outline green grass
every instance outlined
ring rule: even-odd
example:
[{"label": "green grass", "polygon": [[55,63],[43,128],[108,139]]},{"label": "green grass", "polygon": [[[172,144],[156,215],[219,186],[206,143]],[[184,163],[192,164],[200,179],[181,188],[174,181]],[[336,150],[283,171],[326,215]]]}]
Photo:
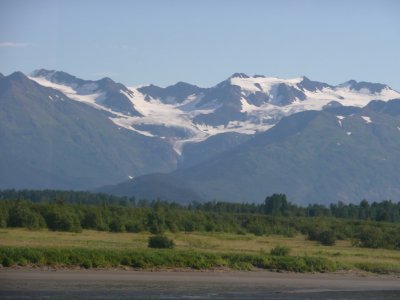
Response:
[{"label": "green grass", "polygon": [[[167,233],[168,238],[174,239],[175,249],[148,249],[149,233],[114,233],[85,230],[81,233],[56,232],[45,230],[32,231],[24,229],[0,229],[0,261],[6,266],[17,265],[58,266],[67,267],[78,266],[86,268],[127,266],[137,268],[186,268],[201,269],[228,268],[242,270],[250,270],[255,268],[301,272],[321,272],[334,271],[340,269],[349,270],[353,269],[377,273],[400,273],[400,251],[380,249],[372,249],[353,247],[350,241],[337,241],[336,246],[323,246],[316,242],[307,240],[305,236],[298,235],[291,238],[279,236],[256,236],[251,234],[241,235],[222,233]],[[270,251],[278,245],[290,248],[289,256],[276,256],[270,255]]]},{"label": "green grass", "polygon": [[256,268],[275,270],[282,270],[298,272],[324,272],[336,270],[336,265],[327,259],[320,257],[273,257],[261,254],[225,253],[212,253],[182,250],[120,250],[68,248],[30,248],[0,247],[0,261],[6,266],[19,265],[24,266],[28,265],[70,267],[79,266],[84,268],[113,267],[128,266],[128,267],[149,269],[154,268],[176,268],[209,269],[226,267],[238,270],[250,270]]}]

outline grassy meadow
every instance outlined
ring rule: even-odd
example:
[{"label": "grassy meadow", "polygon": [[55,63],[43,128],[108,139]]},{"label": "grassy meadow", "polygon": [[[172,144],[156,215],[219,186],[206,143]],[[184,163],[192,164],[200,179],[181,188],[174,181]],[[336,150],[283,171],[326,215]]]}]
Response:
[{"label": "grassy meadow", "polygon": [[[274,235],[266,236],[257,236],[250,234],[191,232],[165,233],[175,244],[175,249],[166,250],[149,249],[147,244],[151,233],[118,233],[90,230],[84,230],[79,233],[50,231],[46,229],[34,230],[15,228],[1,228],[0,233],[0,260],[9,257],[8,265],[47,265],[68,267],[72,266],[91,267],[115,267],[124,266],[142,268],[183,268],[187,267],[197,269],[229,268],[233,269],[250,270],[256,268],[304,272],[311,271],[322,272],[340,270],[361,270],[379,273],[400,273],[400,251],[396,250],[362,248],[353,246],[350,240],[338,240],[334,246],[324,246],[317,242],[307,240],[306,236],[299,234],[292,237],[286,237]],[[290,247],[289,256],[281,257],[270,256],[270,250],[278,245]]]}]

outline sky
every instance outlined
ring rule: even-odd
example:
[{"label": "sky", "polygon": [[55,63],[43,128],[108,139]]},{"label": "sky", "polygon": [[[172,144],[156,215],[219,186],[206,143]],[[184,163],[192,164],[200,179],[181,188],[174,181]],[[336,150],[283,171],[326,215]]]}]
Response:
[{"label": "sky", "polygon": [[359,1],[343,0],[283,0],[279,1],[191,0],[96,1],[92,0],[40,1],[0,0],[0,72],[6,75],[18,70],[27,74],[39,68],[62,70],[84,79],[99,79],[107,76],[128,86],[153,83],[164,87],[183,80],[204,87],[214,86],[236,72],[243,72],[249,75],[257,74],[285,78],[306,76],[314,80],[337,84],[350,79],[386,83],[400,92],[400,0]]}]

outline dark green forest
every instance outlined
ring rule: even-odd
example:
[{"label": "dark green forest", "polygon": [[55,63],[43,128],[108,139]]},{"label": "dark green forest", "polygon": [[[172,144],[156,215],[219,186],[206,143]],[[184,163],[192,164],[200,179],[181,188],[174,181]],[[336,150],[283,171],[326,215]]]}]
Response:
[{"label": "dark green forest", "polygon": [[262,204],[221,202],[193,203],[186,206],[174,203],[157,200],[150,201],[84,192],[59,191],[3,190],[0,194],[0,227],[21,227],[33,229],[47,228],[50,230],[79,232],[83,229],[117,232],[141,232],[162,233],[166,231],[175,232],[182,231],[225,232],[241,234],[270,235],[275,234],[287,236],[293,236],[300,233],[306,235],[308,239],[318,241],[325,245],[333,245],[337,239],[350,239],[356,246],[377,248],[400,249],[400,203],[386,201],[369,203],[366,199],[357,204],[346,204],[339,202],[328,207],[316,204],[303,207],[289,202],[284,194],[275,194],[267,197]]}]

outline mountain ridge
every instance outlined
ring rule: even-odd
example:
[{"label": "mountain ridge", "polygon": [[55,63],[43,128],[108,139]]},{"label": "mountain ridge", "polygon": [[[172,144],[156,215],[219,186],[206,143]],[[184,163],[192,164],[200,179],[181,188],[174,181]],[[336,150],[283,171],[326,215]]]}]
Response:
[{"label": "mountain ridge", "polygon": [[43,86],[31,80],[22,73],[18,72],[0,79],[0,138],[1,142],[0,153],[0,188],[43,188],[88,189],[102,184],[116,183],[127,178],[162,169],[169,171],[173,169],[175,165],[176,155],[165,141],[155,138],[149,138],[116,126],[109,118],[109,113],[70,99],[62,93],[57,90]]},{"label": "mountain ridge", "polygon": [[[163,88],[153,85],[131,88],[118,84],[118,88],[114,89],[114,97],[109,97],[111,103],[101,103],[101,96],[94,93],[84,95],[70,95],[73,99],[97,106],[97,108],[109,110],[116,115],[111,119],[117,125],[144,135],[160,137],[170,142],[178,155],[182,155],[184,144],[204,141],[208,138],[219,134],[232,132],[250,135],[267,130],[276,124],[282,117],[306,110],[321,110],[326,106],[334,103],[347,106],[352,105],[362,107],[372,100],[388,100],[400,97],[400,93],[383,84],[350,81],[334,86],[321,82],[311,80],[305,76],[293,79],[283,79],[258,75],[251,77],[243,73],[235,73],[227,79],[210,88],[201,88],[189,83],[182,82]],[[56,71],[39,70],[33,73],[31,78],[44,85],[49,85],[60,82],[54,79]],[[113,104],[114,98],[121,98],[124,104],[117,105],[117,109],[113,110]],[[160,134],[160,126],[169,129],[161,131],[169,134]],[[89,96],[93,99],[87,101],[83,98]],[[82,84],[82,79],[78,79],[77,85]],[[75,88],[75,93],[79,94],[79,89]],[[61,86],[52,86],[61,90]],[[92,84],[99,81],[88,81]]]},{"label": "mountain ridge", "polygon": [[[369,200],[398,199],[400,195],[400,177],[397,171],[400,167],[399,161],[400,137],[400,114],[389,115],[387,107],[400,107],[400,98],[387,102],[380,101],[356,110],[342,111],[343,115],[338,115],[338,111],[305,111],[283,118],[276,126],[228,151],[213,157],[206,161],[185,169],[179,169],[169,174],[169,181],[174,183],[174,177],[193,193],[202,194],[203,201],[217,199],[222,201],[261,202],[266,195],[278,192],[284,193],[298,203],[354,202],[364,198]],[[145,186],[152,183],[151,175],[146,175],[146,179],[140,178],[140,183],[130,190],[128,182],[113,187],[115,191],[129,191],[131,196],[135,194],[135,187],[143,192]],[[170,200],[168,189],[164,186],[162,196],[153,190],[151,195]],[[186,198],[182,197],[178,201],[184,202]]]},{"label": "mountain ridge", "polygon": [[[0,78],[0,136],[2,143],[0,180],[3,187],[32,188],[65,188],[82,189],[105,186],[120,194],[118,182],[124,182],[122,190],[136,192],[141,196],[155,197],[162,191],[159,196],[181,201],[205,199],[259,201],[267,194],[282,192],[303,202],[325,199],[349,201],[355,197],[387,197],[399,195],[397,174],[394,169],[397,165],[400,104],[400,93],[383,84],[350,81],[334,86],[303,77],[288,79],[236,73],[212,87],[204,88],[182,82],[163,88],[153,85],[131,88],[107,78],[96,80],[84,80],[64,72],[41,69],[26,76],[20,71]],[[354,178],[350,178],[345,174],[353,174]]]}]

